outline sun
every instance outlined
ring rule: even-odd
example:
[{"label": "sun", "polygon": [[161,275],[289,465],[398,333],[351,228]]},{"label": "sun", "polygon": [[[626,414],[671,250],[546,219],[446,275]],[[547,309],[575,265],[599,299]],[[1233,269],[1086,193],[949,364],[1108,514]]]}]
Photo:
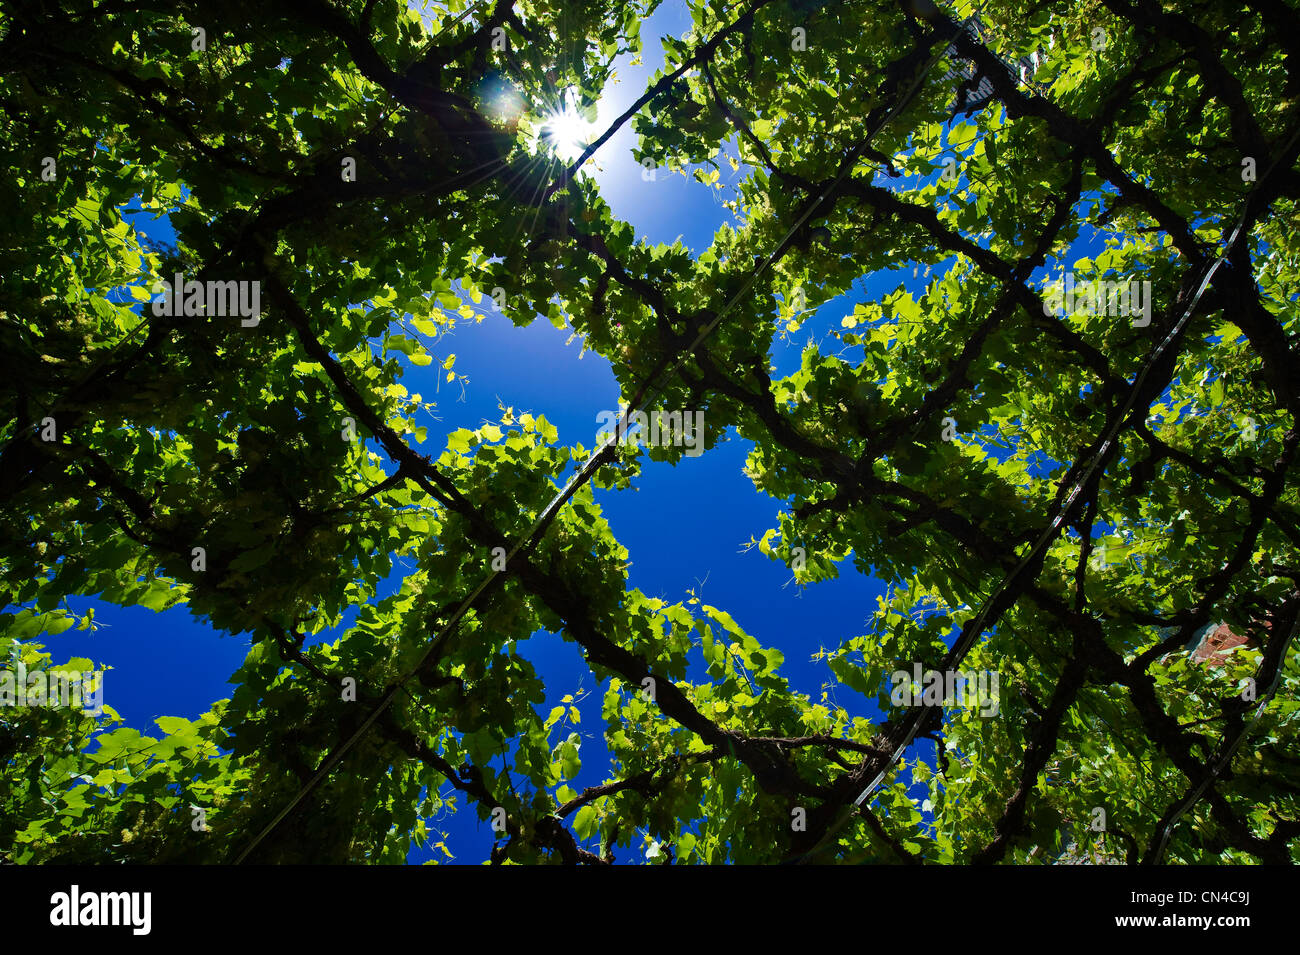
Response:
[{"label": "sun", "polygon": [[571,162],[579,157],[596,134],[596,126],[587,122],[572,103],[566,102],[563,106],[549,114],[542,126],[542,136],[556,155],[567,162]]}]

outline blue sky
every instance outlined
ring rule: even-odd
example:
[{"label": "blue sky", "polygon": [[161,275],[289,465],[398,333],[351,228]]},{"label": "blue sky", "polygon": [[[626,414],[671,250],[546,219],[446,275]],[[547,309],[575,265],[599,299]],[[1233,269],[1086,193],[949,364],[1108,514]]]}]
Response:
[{"label": "blue sky", "polygon": [[[756,550],[741,554],[742,545],[776,525],[779,502],[757,493],[741,469],[751,446],[733,434],[707,454],[671,465],[645,460],[634,490],[596,493],[617,538],[630,551],[630,583],[652,596],[679,602],[693,589],[703,601],[728,611],[742,628],[785,654],[784,677],[817,700],[830,670],[810,657],[866,631],[884,586],[842,563],[843,577],[801,590],[793,584],[789,570]],[[590,351],[580,358],[581,342],[543,318],[521,329],[489,307],[487,318],[460,327],[438,343],[439,354],[456,353],[456,370],[468,383],[441,383],[437,365],[409,370],[404,380],[409,391],[437,397],[436,421],[428,421],[430,437],[422,452],[436,454],[445,432],[499,420],[499,405],[543,415],[559,430],[559,444],[594,446],[598,413],[618,407],[618,389],[608,362]],[[247,637],[224,634],[193,618],[184,605],[159,614],[140,607],[121,608],[87,599],[70,601],[78,613],[93,605],[99,631],[70,630],[46,639],[56,661],[79,655],[113,668],[106,680],[105,700],[133,727],[157,735],[154,718],[169,715],[194,718],[234,691],[227,678],[239,667],[249,646]],[[717,227],[731,216],[717,191],[685,176],[662,173],[648,183],[632,154],[634,139],[629,123],[596,154],[597,180],[615,215],[632,223],[638,235],[653,243],[680,240],[696,254],[706,250]],[[535,664],[549,691],[541,714],[581,687],[590,693],[580,704],[583,770],[569,785],[578,790],[605,781],[609,765],[601,740],[600,692],[574,644],[539,633],[518,648]],[[643,24],[644,66],[624,64],[601,105],[596,129],[602,129],[634,100],[663,59],[657,37],[684,34],[691,24],[683,2],[671,0]],[[826,334],[857,303],[903,284],[915,293],[925,285],[926,277],[913,278],[910,268],[869,277],[853,292],[822,306],[789,343],[777,342],[772,359],[781,374],[796,368],[803,345]],[[486,858],[494,835],[461,801],[462,811],[430,827],[448,833],[446,843],[458,861],[477,864]],[[855,714],[874,715],[874,705],[843,688],[837,700]],[[173,239],[166,224],[136,217],[136,227],[164,241]],[[637,844],[619,852],[625,862],[640,853]],[[431,857],[427,850],[412,852],[413,863]],[[738,176],[723,163],[724,183]]]}]

